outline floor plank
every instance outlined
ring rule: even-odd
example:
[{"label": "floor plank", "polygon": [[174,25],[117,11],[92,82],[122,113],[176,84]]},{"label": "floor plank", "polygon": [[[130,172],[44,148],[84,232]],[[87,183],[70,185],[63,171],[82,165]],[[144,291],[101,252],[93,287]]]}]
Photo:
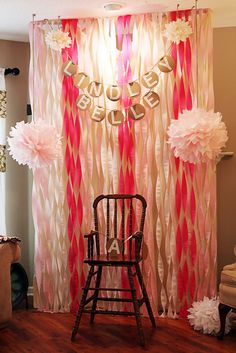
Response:
[{"label": "floor plank", "polygon": [[130,317],[118,317],[97,315],[93,325],[89,324],[88,316],[84,315],[75,342],[70,341],[71,332],[75,317],[71,314],[58,314],[42,313],[31,310],[27,311],[23,310],[18,310],[13,313],[13,318],[7,328],[0,330],[0,353],[66,353],[100,353],[104,352],[121,353],[138,353],[147,351],[153,353],[203,353],[207,352],[222,353],[236,353],[236,334],[234,332],[226,336],[223,341],[218,341],[215,337],[202,334],[193,330],[190,326],[187,320],[181,319],[180,320],[157,318],[157,329],[152,328],[148,319],[143,318],[143,323],[146,342],[146,348],[139,347],[135,319]]}]

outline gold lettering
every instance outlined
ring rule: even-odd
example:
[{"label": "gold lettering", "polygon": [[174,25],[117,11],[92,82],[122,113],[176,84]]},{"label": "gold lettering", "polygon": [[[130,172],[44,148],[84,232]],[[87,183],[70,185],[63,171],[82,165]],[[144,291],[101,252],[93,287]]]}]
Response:
[{"label": "gold lettering", "polygon": [[152,91],[149,91],[143,98],[144,103],[146,106],[150,108],[154,108],[159,104],[160,100],[159,95],[156,93]]},{"label": "gold lettering", "polygon": [[90,80],[88,75],[82,72],[81,72],[76,75],[75,75],[73,79],[74,83],[75,86],[82,89],[88,86],[89,82],[89,80]]},{"label": "gold lettering", "polygon": [[81,95],[77,98],[77,99],[76,103],[79,109],[83,110],[87,110],[90,106],[91,104],[91,100],[87,95],[83,94]]},{"label": "gold lettering", "polygon": [[155,72],[151,71],[148,72],[142,76],[142,82],[145,87],[150,89],[151,88],[155,87],[158,83],[159,79],[158,76]]},{"label": "gold lettering", "polygon": [[137,120],[138,120],[142,119],[145,115],[145,108],[140,104],[136,104],[132,105],[129,109],[129,115],[132,119]]},{"label": "gold lettering", "polygon": [[121,90],[119,86],[115,85],[111,85],[107,88],[106,93],[106,94],[108,98],[109,99],[113,101],[115,101],[119,100],[119,99],[121,95]]},{"label": "gold lettering", "polygon": [[118,110],[112,110],[108,115],[108,122],[109,120],[110,124],[115,125],[120,125],[124,120],[124,116],[122,112]]},{"label": "gold lettering", "polygon": [[105,109],[105,108],[99,106],[95,106],[93,110],[91,115],[91,119],[98,122],[102,121],[105,117],[106,110]]},{"label": "gold lettering", "polygon": [[131,82],[127,84],[126,89],[126,93],[128,97],[135,97],[139,95],[140,95],[141,89],[140,85],[138,84],[140,83],[135,82]]},{"label": "gold lettering", "polygon": [[103,87],[102,83],[101,83],[94,81],[90,83],[87,90],[89,94],[93,97],[97,97],[101,96],[101,95],[103,91]]}]

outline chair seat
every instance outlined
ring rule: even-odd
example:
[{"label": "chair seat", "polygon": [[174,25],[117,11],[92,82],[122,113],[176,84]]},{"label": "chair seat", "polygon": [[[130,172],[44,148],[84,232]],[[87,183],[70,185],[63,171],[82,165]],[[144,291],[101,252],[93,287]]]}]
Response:
[{"label": "chair seat", "polygon": [[124,255],[122,254],[117,256],[105,255],[96,255],[92,258],[88,258],[84,259],[84,263],[86,263],[92,265],[98,265],[100,264],[106,266],[115,266],[128,265],[126,266],[132,265],[136,263],[138,263],[142,260],[141,256],[138,260],[133,257],[128,256],[130,255]]},{"label": "chair seat", "polygon": [[236,263],[224,266],[223,270],[221,273],[220,293],[220,302],[224,304],[233,308],[236,308]]},{"label": "chair seat", "polygon": [[236,262],[228,265],[226,265],[224,266],[223,271],[226,270],[236,271]]},{"label": "chair seat", "polygon": [[236,270],[223,270],[221,273],[221,283],[223,283],[225,285],[231,286],[236,288]]}]

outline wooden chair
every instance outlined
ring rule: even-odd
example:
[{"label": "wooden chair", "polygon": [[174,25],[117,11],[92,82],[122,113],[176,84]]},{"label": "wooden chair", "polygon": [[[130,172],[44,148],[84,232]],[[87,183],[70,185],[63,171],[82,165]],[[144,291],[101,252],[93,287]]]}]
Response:
[{"label": "wooden chair", "polygon": [[[144,198],[140,195],[136,195],[114,194],[115,195],[100,195],[93,202],[95,230],[84,236],[88,242],[88,251],[87,258],[83,261],[90,266],[73,329],[71,339],[74,340],[79,328],[82,312],[91,313],[90,322],[93,323],[96,314],[129,315],[135,315],[140,343],[143,347],[145,342],[141,319],[140,308],[145,302],[147,311],[153,327],[156,327],[156,324],[139,265],[142,260],[141,253],[141,249],[145,216],[147,204]],[[112,268],[121,268],[121,273],[127,275],[127,283],[130,285],[125,288],[118,288],[115,286],[111,288],[107,288],[100,285],[102,281],[102,273]],[[132,311],[118,310],[111,307],[115,302],[126,303],[130,303],[134,306]],[[98,301],[102,301],[110,303],[110,307],[101,310],[97,306]],[[118,293],[123,293],[123,297],[118,296]],[[93,293],[88,297],[88,292]],[[108,297],[103,295],[109,293]],[[139,291],[135,288],[139,286]],[[90,303],[90,308],[86,307]],[[90,283],[94,280],[94,284]],[[135,277],[137,280],[135,284]]]}]

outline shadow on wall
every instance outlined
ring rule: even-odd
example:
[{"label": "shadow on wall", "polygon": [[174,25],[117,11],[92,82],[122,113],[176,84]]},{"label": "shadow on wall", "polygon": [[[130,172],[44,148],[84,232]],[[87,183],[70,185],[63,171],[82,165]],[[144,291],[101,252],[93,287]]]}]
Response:
[{"label": "shadow on wall", "polygon": [[[236,102],[235,98],[236,84],[236,76],[234,73],[236,49],[236,44],[235,40],[236,34],[236,27],[228,28],[217,28],[213,30],[214,60],[213,65],[214,71],[215,111],[221,111],[223,119],[227,127],[229,138],[226,150],[234,152],[234,156],[224,158],[217,164],[217,214],[218,254],[218,283],[219,285],[221,271],[224,265],[235,262],[235,258],[233,250],[236,243],[236,154],[236,124],[235,120]],[[224,61],[227,65],[221,65]]]}]

